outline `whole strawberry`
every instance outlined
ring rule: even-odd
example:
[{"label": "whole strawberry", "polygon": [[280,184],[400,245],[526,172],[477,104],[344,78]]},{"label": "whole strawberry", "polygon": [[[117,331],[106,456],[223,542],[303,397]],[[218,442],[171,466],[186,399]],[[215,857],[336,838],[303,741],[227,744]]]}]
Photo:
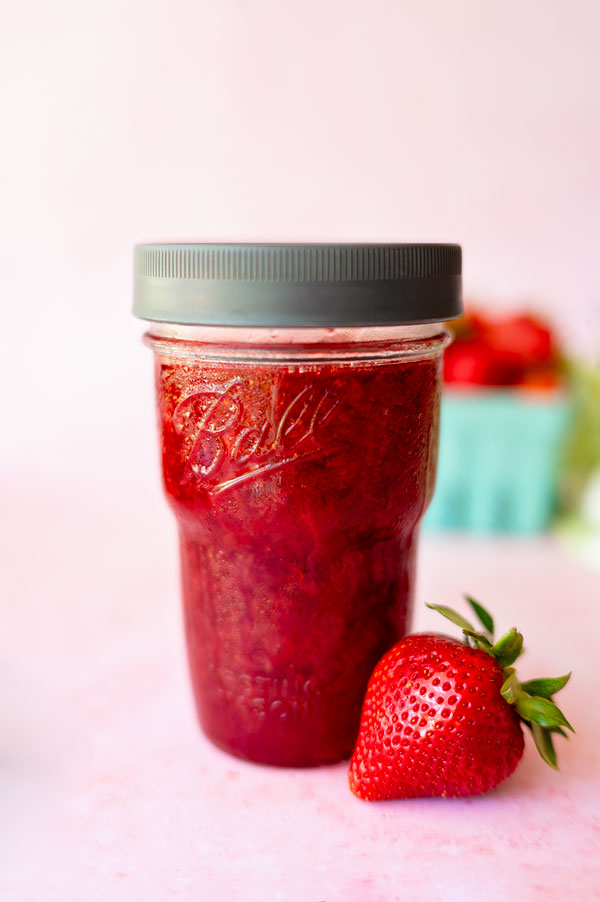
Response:
[{"label": "whole strawberry", "polygon": [[552,734],[572,728],[551,697],[566,684],[571,674],[554,679],[541,679],[519,684],[513,664],[522,651],[523,637],[514,627],[495,643],[493,618],[479,603],[467,598],[484,629],[478,632],[469,622],[447,607],[428,605],[464,629],[464,643],[440,635],[416,634],[403,638],[380,660],[370,680],[364,702],[359,735],[350,766],[349,779],[350,789],[364,801],[432,796],[453,797],[480,794],[494,788],[514,771],[524,751],[522,722],[531,730],[537,747],[546,762],[556,768]]}]

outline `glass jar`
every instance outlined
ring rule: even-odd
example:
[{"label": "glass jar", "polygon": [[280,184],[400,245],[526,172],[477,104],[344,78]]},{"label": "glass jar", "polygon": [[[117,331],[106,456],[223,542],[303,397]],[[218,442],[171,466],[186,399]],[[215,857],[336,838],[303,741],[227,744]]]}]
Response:
[{"label": "glass jar", "polygon": [[[356,738],[365,688],[377,659],[409,629],[418,527],[433,492],[438,432],[442,353],[448,339],[441,322],[460,313],[460,250],[452,246],[186,246],[139,247],[136,277],[136,313],[151,320],[146,340],[154,350],[164,485],[179,527],[185,624],[191,674],[200,721],[208,738],[229,752],[256,762],[301,767],[334,762],[350,755]],[[418,297],[406,284],[430,281],[437,321],[427,324]],[[362,268],[362,278],[348,279],[356,255],[397,255],[378,270]],[[310,254],[330,256],[326,278],[310,279]],[[408,264],[423,247],[420,271],[410,276]],[[296,255],[296,269],[283,264],[288,254]],[[267,255],[280,264],[266,270]]]}]

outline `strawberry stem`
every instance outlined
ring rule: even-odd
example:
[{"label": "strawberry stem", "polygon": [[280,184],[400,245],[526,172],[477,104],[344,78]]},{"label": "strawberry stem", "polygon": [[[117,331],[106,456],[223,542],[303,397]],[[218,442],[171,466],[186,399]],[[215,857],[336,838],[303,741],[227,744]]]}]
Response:
[{"label": "strawberry stem", "polygon": [[494,621],[491,615],[479,602],[475,601],[472,597],[465,595],[465,599],[469,604],[485,630],[493,637],[494,632]]},{"label": "strawberry stem", "polygon": [[557,678],[536,679],[528,681],[522,684],[523,690],[528,694],[534,696],[538,696],[551,699],[553,695],[565,686],[570,679],[571,673]]},{"label": "strawberry stem", "polygon": [[553,700],[553,696],[565,686],[570,679],[571,673],[555,678],[541,678],[519,683],[515,668],[511,666],[523,652],[523,636],[514,626],[498,640],[494,641],[494,620],[487,610],[470,596],[464,596],[484,629],[485,633],[476,630],[469,621],[449,607],[427,604],[428,608],[433,609],[462,629],[465,643],[493,656],[503,670],[504,680],[500,692],[507,703],[513,706],[521,721],[531,732],[537,749],[544,761],[552,767],[558,769],[552,734],[558,734],[567,738],[564,727],[574,733],[573,728]]},{"label": "strawberry stem", "polygon": [[474,628],[470,622],[452,609],[446,606],[438,605],[426,604],[426,607],[436,611],[449,620],[460,627],[464,630],[468,630],[474,633]]},{"label": "strawberry stem", "polygon": [[513,627],[492,646],[491,653],[503,669],[513,664],[520,655],[523,647],[523,635]]}]

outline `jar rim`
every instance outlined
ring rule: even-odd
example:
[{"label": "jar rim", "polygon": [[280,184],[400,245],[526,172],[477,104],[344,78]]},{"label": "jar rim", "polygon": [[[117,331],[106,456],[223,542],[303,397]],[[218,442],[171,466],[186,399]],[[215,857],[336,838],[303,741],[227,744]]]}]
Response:
[{"label": "jar rim", "polygon": [[162,357],[191,361],[212,360],[267,364],[310,362],[314,363],[372,361],[390,361],[407,358],[415,359],[441,355],[451,340],[451,334],[440,324],[408,326],[331,329],[245,329],[230,327],[182,326],[152,322],[151,330],[144,335],[144,342]]}]

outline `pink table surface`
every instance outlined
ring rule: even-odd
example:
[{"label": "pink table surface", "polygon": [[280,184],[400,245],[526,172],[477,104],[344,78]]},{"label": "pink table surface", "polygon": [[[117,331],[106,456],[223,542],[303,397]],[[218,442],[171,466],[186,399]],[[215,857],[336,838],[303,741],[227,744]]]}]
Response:
[{"label": "pink table surface", "polygon": [[528,648],[521,670],[527,676],[559,674],[573,667],[574,679],[562,694],[565,711],[579,732],[571,742],[560,741],[560,775],[546,767],[529,746],[517,773],[497,791],[483,798],[366,804],[352,797],[346,785],[346,765],[302,771],[271,769],[241,762],[211,747],[196,726],[187,679],[180,622],[174,525],[156,490],[149,498],[134,490],[117,504],[110,491],[70,490],[16,483],[4,488],[3,578],[3,626],[0,650],[0,898],[22,900],[285,900],[289,902],[384,902],[396,900],[600,899],[600,813],[598,687],[598,574],[579,568],[550,538],[527,541],[424,537],[421,548],[415,627],[433,627],[437,616],[423,609],[424,600],[459,605],[461,592],[468,591],[491,606],[501,627],[522,627]]}]

